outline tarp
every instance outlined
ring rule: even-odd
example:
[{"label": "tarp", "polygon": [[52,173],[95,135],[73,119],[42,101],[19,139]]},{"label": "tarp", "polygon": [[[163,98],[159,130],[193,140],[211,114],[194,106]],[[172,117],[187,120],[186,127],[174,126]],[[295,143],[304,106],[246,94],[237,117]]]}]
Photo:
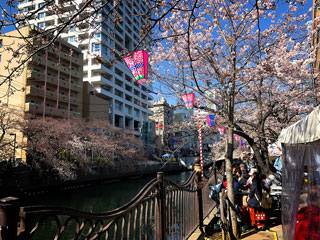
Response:
[{"label": "tarp", "polygon": [[282,185],[282,216],[283,238],[289,240],[312,239],[320,239],[320,150],[320,107],[318,107],[306,117],[281,132],[278,141],[282,143],[283,162]]},{"label": "tarp", "polygon": [[299,121],[287,128],[281,131],[281,133],[278,139],[281,143],[291,144],[306,143],[313,142],[320,139],[320,106],[319,106],[314,110],[305,118]]}]

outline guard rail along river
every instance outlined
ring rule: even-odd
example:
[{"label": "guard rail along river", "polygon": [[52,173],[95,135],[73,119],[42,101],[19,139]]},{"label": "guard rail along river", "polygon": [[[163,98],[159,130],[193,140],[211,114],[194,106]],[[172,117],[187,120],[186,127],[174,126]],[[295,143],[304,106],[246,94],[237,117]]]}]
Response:
[{"label": "guard rail along river", "polygon": [[209,184],[215,184],[216,180],[216,172],[214,168],[201,179],[200,167],[196,165],[195,169],[188,179],[183,184],[178,184],[171,180],[164,177],[162,172],[157,172],[157,177],[153,179],[142,188],[138,194],[127,203],[120,207],[110,211],[99,213],[90,213],[68,208],[49,206],[19,206],[19,198],[9,197],[1,199],[0,212],[0,235],[2,240],[40,239],[36,236],[43,236],[47,239],[151,239],[187,239],[197,227],[203,228],[203,220],[211,211],[214,207],[213,202],[209,200],[208,196],[209,192]]}]

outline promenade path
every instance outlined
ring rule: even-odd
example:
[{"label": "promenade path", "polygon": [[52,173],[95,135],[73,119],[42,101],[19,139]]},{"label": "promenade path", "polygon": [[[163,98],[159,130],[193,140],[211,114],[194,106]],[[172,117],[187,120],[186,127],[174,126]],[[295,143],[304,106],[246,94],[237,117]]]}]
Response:
[{"label": "promenade path", "polygon": [[[268,230],[266,231],[251,229],[241,235],[241,239],[248,240],[283,240],[283,238],[282,225],[278,223],[276,218],[270,220],[273,221],[272,227]],[[202,234],[199,228],[187,239],[190,240],[218,240],[222,239],[221,234],[217,233],[212,236],[208,237],[207,238],[203,232]],[[204,221],[204,225],[208,225],[213,218],[216,212],[217,211],[212,211]]]}]

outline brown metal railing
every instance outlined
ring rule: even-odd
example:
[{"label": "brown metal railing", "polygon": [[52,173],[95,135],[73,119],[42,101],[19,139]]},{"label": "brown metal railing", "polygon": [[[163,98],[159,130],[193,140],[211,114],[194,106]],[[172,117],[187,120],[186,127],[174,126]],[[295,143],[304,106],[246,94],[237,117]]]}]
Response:
[{"label": "brown metal railing", "polygon": [[164,177],[163,173],[158,173],[156,178],[152,180],[129,202],[121,207],[114,210],[102,213],[88,213],[72,209],[48,206],[39,206],[19,207],[18,199],[10,197],[0,200],[0,240],[45,239],[140,239],[186,239],[198,226],[203,227],[203,217],[207,215],[214,207],[213,201],[208,202],[208,184],[215,182],[213,174],[200,179],[200,173],[195,171],[184,184],[178,184]]}]

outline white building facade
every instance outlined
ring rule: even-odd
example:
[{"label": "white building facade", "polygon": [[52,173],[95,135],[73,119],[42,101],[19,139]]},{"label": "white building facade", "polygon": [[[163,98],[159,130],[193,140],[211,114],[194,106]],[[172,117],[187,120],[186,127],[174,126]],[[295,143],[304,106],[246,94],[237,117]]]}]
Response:
[{"label": "white building facade", "polygon": [[[84,58],[83,77],[83,81],[87,81],[91,83],[100,97],[110,101],[110,105],[109,109],[110,117],[109,121],[115,126],[127,129],[138,136],[143,122],[153,113],[149,109],[151,106],[152,96],[141,88],[133,79],[132,75],[128,68],[123,61],[115,61],[112,65],[111,62],[114,58],[114,54],[119,55],[121,51],[132,51],[139,41],[139,33],[142,28],[144,20],[140,15],[146,13],[147,7],[144,0],[129,0],[123,1],[116,8],[117,14],[121,17],[122,21],[117,22],[116,27],[114,24],[114,16],[109,12],[114,7],[117,1],[112,1],[99,12],[90,17],[87,22],[82,23],[75,26],[71,25],[61,33],[61,37],[82,50]],[[37,11],[37,18],[30,20],[29,23],[37,27],[45,30],[59,25],[63,19],[62,15],[54,15],[50,10],[50,6],[43,7],[46,0],[21,0],[17,9],[22,13],[33,11]],[[65,11],[66,20],[68,20],[68,14],[75,10],[74,3],[83,4],[81,0],[55,0],[55,3]],[[95,0],[93,5],[97,8],[103,4],[106,0]]]}]

